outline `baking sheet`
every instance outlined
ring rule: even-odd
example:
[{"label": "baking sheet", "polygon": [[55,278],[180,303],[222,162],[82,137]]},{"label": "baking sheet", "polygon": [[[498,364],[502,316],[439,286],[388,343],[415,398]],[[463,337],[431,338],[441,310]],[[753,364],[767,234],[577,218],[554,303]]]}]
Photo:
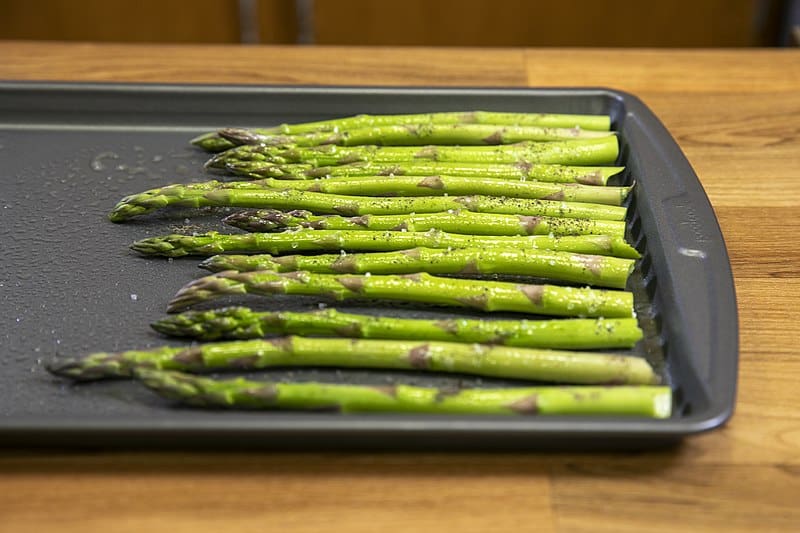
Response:
[{"label": "baking sheet", "polygon": [[[728,418],[734,406],[738,352],[736,307],[728,258],[713,212],[691,167],[658,119],[635,97],[612,90],[588,89],[517,90],[259,87],[0,83],[0,230],[3,251],[0,274],[0,439],[4,444],[106,446],[309,446],[428,447],[622,448],[670,444],[684,436],[718,426]],[[186,142],[199,133],[225,126],[265,126],[361,113],[402,113],[472,109],[537,112],[609,113],[622,139],[621,162],[628,167],[624,180],[638,183],[630,208],[629,234],[644,256],[630,282],[646,338],[634,350],[652,362],[674,390],[675,412],[671,420],[565,417],[530,418],[195,411],[171,406],[136,384],[120,381],[72,385],[49,376],[41,364],[54,357],[180,343],[152,332],[147,324],[163,316],[167,300],[186,282],[205,273],[197,268],[198,258],[168,260],[141,258],[126,248],[135,239],[169,232],[221,229],[218,211],[171,210],[118,225],[106,221],[106,214],[120,196],[169,183],[211,179],[201,168],[208,155]],[[512,381],[456,375],[325,369],[275,370],[260,375],[280,379],[474,386],[501,385]],[[470,312],[364,302],[343,302],[335,306],[348,311],[437,318]],[[225,299],[263,309],[308,309],[317,307],[317,299],[293,297],[260,298]]]}]

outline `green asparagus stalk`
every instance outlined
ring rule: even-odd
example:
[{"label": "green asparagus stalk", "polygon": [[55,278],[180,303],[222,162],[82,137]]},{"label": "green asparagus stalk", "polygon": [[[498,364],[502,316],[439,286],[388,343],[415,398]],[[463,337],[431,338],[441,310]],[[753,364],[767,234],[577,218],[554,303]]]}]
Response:
[{"label": "green asparagus stalk", "polygon": [[170,371],[138,370],[136,376],[144,385],[165,398],[198,407],[268,410],[282,409],[299,410],[329,410],[345,413],[372,412],[391,412],[437,414],[526,415],[634,416],[661,419],[670,417],[672,400],[670,387],[657,386],[583,387],[524,387],[492,389],[461,389],[453,390],[405,385],[379,386],[331,384],[310,382],[302,383],[276,383],[242,379],[216,380]]},{"label": "green asparagus stalk", "polygon": [[502,178],[435,175],[429,176],[392,176],[390,180],[385,176],[344,176],[300,181],[270,178],[263,178],[255,181],[209,182],[186,185],[195,190],[234,189],[287,189],[360,196],[404,196],[479,195],[521,198],[559,200],[620,206],[630,193],[632,186],[623,187],[586,185],[575,183],[561,183]]},{"label": "green asparagus stalk", "polygon": [[268,271],[241,272],[225,271],[195,280],[184,286],[168,304],[168,312],[179,312],[193,305],[213,300],[222,296],[251,294],[259,295],[289,294],[314,296],[343,300],[357,298],[382,299],[471,308],[489,312],[505,311],[553,316],[623,318],[633,317],[633,300],[631,292],[610,290],[437,277],[422,273],[403,275],[337,275],[302,272],[277,273]]},{"label": "green asparagus stalk", "polygon": [[[500,113],[476,111],[474,112],[460,112],[402,115],[362,115],[316,122],[296,124],[284,124],[271,128],[252,130],[261,135],[294,135],[310,133],[335,132],[350,129],[358,129],[366,127],[432,123],[433,124],[485,124],[569,128],[578,127],[588,130],[606,131],[610,129],[610,118],[606,115],[533,114],[525,113]],[[225,150],[234,146],[234,144],[220,137],[217,132],[210,132],[193,139],[192,144],[212,152]]]},{"label": "green asparagus stalk", "polygon": [[628,278],[634,267],[634,260],[611,257],[539,250],[487,247],[485,248],[445,249],[417,248],[395,252],[315,255],[290,255],[278,257],[270,255],[217,255],[203,262],[201,266],[213,271],[234,270],[238,271],[271,270],[277,272],[303,271],[332,274],[352,273],[357,274],[411,274],[419,271],[434,274],[469,275],[505,275],[530,276],[579,284],[624,289]]},{"label": "green asparagus stalk", "polygon": [[374,115],[364,114],[343,118],[299,124],[283,124],[270,130],[269,133],[293,134],[326,131],[338,131],[348,129],[379,126],[416,124],[478,124],[567,128],[578,127],[589,130],[606,131],[610,130],[610,117],[606,115],[535,113],[473,111],[458,111],[456,112],[440,112],[420,114],[404,114]]},{"label": "green asparagus stalk", "polygon": [[351,147],[342,147],[335,145],[325,145],[305,148],[261,145],[242,145],[218,154],[206,164],[212,168],[223,168],[226,161],[231,160],[267,162],[277,164],[292,164],[303,163],[315,166],[334,166],[357,162],[390,163],[410,162],[419,160],[458,163],[509,164],[605,165],[614,163],[618,156],[618,139],[614,136],[593,139],[540,142],[526,142],[508,145],[486,146],[457,146],[431,145],[424,147],[406,147],[366,145]]},{"label": "green asparagus stalk", "polygon": [[638,258],[639,253],[622,239],[601,235],[591,235],[554,237],[542,235],[530,236],[478,236],[443,233],[437,229],[426,232],[384,232],[349,230],[304,230],[276,233],[221,234],[216,232],[191,235],[174,234],[147,238],[133,242],[132,249],[145,255],[169,257],[182,257],[188,255],[212,255],[224,253],[267,253],[273,255],[303,252],[373,251],[378,252],[405,250],[421,247],[430,248],[511,248],[533,250],[539,249],[570,252],[592,255],[605,255],[633,259]]},{"label": "green asparagus stalk", "polygon": [[588,203],[575,203],[550,200],[525,199],[476,195],[469,196],[413,197],[377,197],[349,196],[303,191],[237,187],[203,189],[202,184],[185,185],[177,184],[125,197],[117,204],[109,215],[109,219],[114,222],[121,222],[133,217],[143,215],[168,206],[185,207],[203,207],[207,206],[285,209],[304,209],[320,214],[336,214],[349,216],[427,213],[464,209],[475,212],[537,216],[552,216],[570,218],[585,218],[599,220],[625,220],[625,207]]},{"label": "green asparagus stalk", "polygon": [[603,319],[507,320],[485,320],[466,318],[431,320],[373,316],[343,313],[331,308],[309,312],[257,312],[245,307],[230,307],[221,309],[202,311],[190,311],[165,317],[150,325],[162,334],[206,341],[261,338],[271,334],[344,337],[353,338],[441,341],[469,343],[479,343],[532,348],[566,349],[597,349],[630,348],[643,337],[635,318]]},{"label": "green asparagus stalk", "polygon": [[356,217],[344,217],[336,215],[313,215],[310,211],[296,210],[288,211],[251,209],[239,211],[224,218],[225,223],[244,230],[256,232],[272,232],[295,228],[305,228],[321,230],[425,231],[435,229],[452,233],[478,235],[552,235],[556,236],[577,235],[607,235],[622,238],[625,232],[625,221],[615,221],[493,214],[449,210],[444,212],[396,215],[367,215]]},{"label": "green asparagus stalk", "polygon": [[641,357],[581,351],[563,351],[436,341],[332,338],[312,338],[290,336],[278,338],[210,343],[186,347],[163,347],[114,353],[94,353],[82,358],[58,360],[49,365],[48,370],[55,374],[78,380],[130,377],[136,368],[185,371],[197,373],[227,370],[245,371],[276,367],[303,367],[307,366],[394,369],[463,373],[486,376],[581,384],[615,384],[646,385],[657,384],[660,380],[647,361]]},{"label": "green asparagus stalk", "polygon": [[[293,135],[309,133],[330,132],[368,127],[419,124],[482,124],[571,128],[578,127],[589,130],[606,131],[610,130],[610,119],[608,115],[522,113],[510,112],[460,111],[417,114],[368,115],[364,114],[320,121],[280,125],[270,128],[254,129],[257,133],[268,135],[280,134],[285,135]],[[217,132],[213,132],[194,139],[191,143],[202,146],[202,139]]]},{"label": "green asparagus stalk", "polygon": [[573,166],[546,164],[494,164],[417,161],[392,163],[357,162],[343,165],[318,167],[307,164],[292,164],[278,165],[262,161],[245,161],[230,159],[218,164],[214,163],[210,168],[218,168],[236,175],[253,179],[274,178],[286,180],[305,180],[319,178],[372,176],[422,176],[441,175],[458,176],[468,178],[495,178],[522,181],[527,179],[551,183],[574,183],[597,186],[607,185],[609,179],[623,171],[625,167],[603,166]]},{"label": "green asparagus stalk", "polygon": [[332,144],[343,146],[374,145],[413,146],[436,145],[492,145],[509,144],[527,141],[550,141],[595,138],[611,136],[614,132],[585,130],[579,127],[557,128],[530,126],[501,126],[490,124],[443,124],[419,123],[411,124],[366,127],[334,132],[309,133],[294,135],[270,134],[260,134],[253,130],[230,128],[219,130],[218,135],[235,145],[258,144],[305,147]]},{"label": "green asparagus stalk", "polygon": [[[131,210],[133,217],[137,213],[168,206],[199,207],[215,204],[206,194],[219,190],[250,190],[257,191],[302,190],[331,193],[330,189],[338,187],[348,194],[338,194],[338,197],[361,194],[360,203],[375,203],[362,198],[374,194],[390,196],[405,192],[428,196],[448,195],[445,182],[438,175],[421,178],[394,178],[387,184],[385,178],[373,177],[331,178],[324,180],[289,182],[282,180],[264,179],[253,181],[222,182],[214,180],[199,183],[175,184],[149,190],[123,198],[120,203],[127,210]],[[446,184],[454,183],[463,190],[485,191],[487,196],[524,198],[538,195],[553,201],[575,199],[571,202],[620,206],[632,187],[598,187],[573,184],[558,184],[489,179],[450,177]],[[622,210],[610,210],[617,218]],[[601,209],[590,208],[593,212],[609,212]],[[423,210],[429,207],[430,202],[423,202]],[[396,180],[401,180],[397,185],[392,183]],[[244,193],[232,193],[237,197]]]},{"label": "green asparagus stalk", "polygon": [[345,195],[366,196],[421,196],[476,195],[553,200],[621,206],[633,187],[601,187],[568,183],[553,183],[505,179],[452,176],[398,176],[388,179],[384,176],[364,176],[295,181],[269,178],[257,182],[264,188],[282,190],[287,189]]}]

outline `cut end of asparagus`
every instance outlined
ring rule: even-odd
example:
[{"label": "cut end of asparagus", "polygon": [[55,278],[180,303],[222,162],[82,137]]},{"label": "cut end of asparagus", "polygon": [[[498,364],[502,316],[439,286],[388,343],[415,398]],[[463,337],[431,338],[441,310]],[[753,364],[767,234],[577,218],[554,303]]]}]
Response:
[{"label": "cut end of asparagus", "polygon": [[577,178],[575,182],[586,185],[594,185],[603,186],[607,185],[610,178],[619,174],[626,169],[623,167],[601,167],[593,171]]},{"label": "cut end of asparagus", "polygon": [[665,419],[670,417],[672,413],[672,406],[673,400],[670,387],[659,387],[659,389],[654,396],[653,401],[653,410],[652,417],[660,419]]},{"label": "cut end of asparagus", "polygon": [[625,200],[626,200],[634,188],[635,184],[633,184],[633,185],[625,187],[621,187],[621,193],[619,205],[624,205]]},{"label": "cut end of asparagus", "polygon": [[612,256],[623,258],[632,259],[641,259],[641,254],[623,238],[612,238],[610,247]]}]

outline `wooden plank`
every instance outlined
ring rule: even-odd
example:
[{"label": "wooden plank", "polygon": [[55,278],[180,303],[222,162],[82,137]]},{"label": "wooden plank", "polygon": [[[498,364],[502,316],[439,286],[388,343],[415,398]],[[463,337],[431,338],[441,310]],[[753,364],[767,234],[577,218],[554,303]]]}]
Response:
[{"label": "wooden plank", "polygon": [[[730,207],[726,205],[715,208],[726,242],[735,278],[756,278],[761,282],[758,286],[767,292],[754,295],[752,305],[770,306],[772,301],[781,301],[790,295],[786,289],[793,286],[800,271],[800,250],[792,244],[800,230],[800,220],[794,215],[798,207]],[[793,306],[786,307],[772,306],[777,312],[785,312]],[[751,306],[746,308],[742,305],[742,312],[749,312],[755,309]],[[758,309],[759,313],[769,309]],[[749,286],[739,286],[743,290]],[[783,304],[791,304],[784,300]]]},{"label": "wooden plank", "polygon": [[[637,94],[647,101],[651,94],[678,93],[686,104],[691,101],[690,95],[706,93],[733,93],[744,94],[789,92],[795,94],[800,83],[800,50],[682,50],[672,50],[666,53],[652,49],[613,50],[603,49],[586,50],[578,49],[536,49],[526,51],[529,86],[596,86],[616,88]],[[715,106],[714,113],[724,116],[734,110]],[[673,108],[675,112],[689,116],[678,108]],[[748,105],[745,97],[740,104]]]},{"label": "wooden plank", "polygon": [[255,47],[198,46],[194,47],[141,45],[134,47],[88,44],[60,44],[56,46],[40,43],[0,43],[0,76],[6,79],[31,80],[160,82],[266,84],[328,84],[335,85],[524,86],[526,82],[523,52],[519,50],[496,51],[459,49],[455,50],[417,49],[412,50],[380,49],[359,52],[349,48]]},{"label": "wooden plank", "polygon": [[776,362],[800,362],[794,357],[797,349],[788,341],[794,330],[792,324],[795,317],[797,295],[800,294],[800,280],[795,276],[791,277],[770,279],[739,276],[735,272],[736,288],[740,317],[740,327],[742,331],[742,341],[746,349],[744,353],[745,359],[753,352],[774,358],[781,356]]},{"label": "wooden plank", "polygon": [[698,466],[690,468],[666,462],[649,471],[605,465],[601,463],[569,465],[557,469],[553,487],[553,498],[558,527],[563,531],[578,532],[705,531],[792,531],[800,522],[800,508],[796,505],[800,490],[800,467]]},{"label": "wooden plank", "polygon": [[301,531],[340,530],[369,532],[395,530],[440,532],[446,530],[481,533],[491,530],[508,531],[527,527],[530,516],[537,516],[537,531],[552,531],[547,471],[541,467],[524,475],[517,475],[513,465],[491,460],[483,464],[473,456],[419,456],[411,454],[395,456],[316,454],[150,454],[69,455],[0,457],[0,491],[4,494],[1,529],[18,533],[49,530],[56,515],[61,532],[113,531],[117,532],[230,530],[235,531]]}]

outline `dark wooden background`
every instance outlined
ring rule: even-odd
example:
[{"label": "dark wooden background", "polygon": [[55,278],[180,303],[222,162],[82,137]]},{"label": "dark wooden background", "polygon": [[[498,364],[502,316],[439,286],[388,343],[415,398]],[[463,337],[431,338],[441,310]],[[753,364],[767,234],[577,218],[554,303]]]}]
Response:
[{"label": "dark wooden background", "polygon": [[[784,2],[777,0],[674,0],[667,2],[649,2],[637,0],[401,0],[316,0],[297,3],[293,0],[252,0],[244,3],[233,0],[138,0],[134,2],[109,2],[105,0],[0,0],[0,39],[128,42],[197,43],[240,43],[243,26],[253,29],[253,41],[268,44],[293,44],[304,27],[315,44],[346,45],[559,46],[731,47],[775,45]],[[298,18],[297,5],[309,7]]]}]

